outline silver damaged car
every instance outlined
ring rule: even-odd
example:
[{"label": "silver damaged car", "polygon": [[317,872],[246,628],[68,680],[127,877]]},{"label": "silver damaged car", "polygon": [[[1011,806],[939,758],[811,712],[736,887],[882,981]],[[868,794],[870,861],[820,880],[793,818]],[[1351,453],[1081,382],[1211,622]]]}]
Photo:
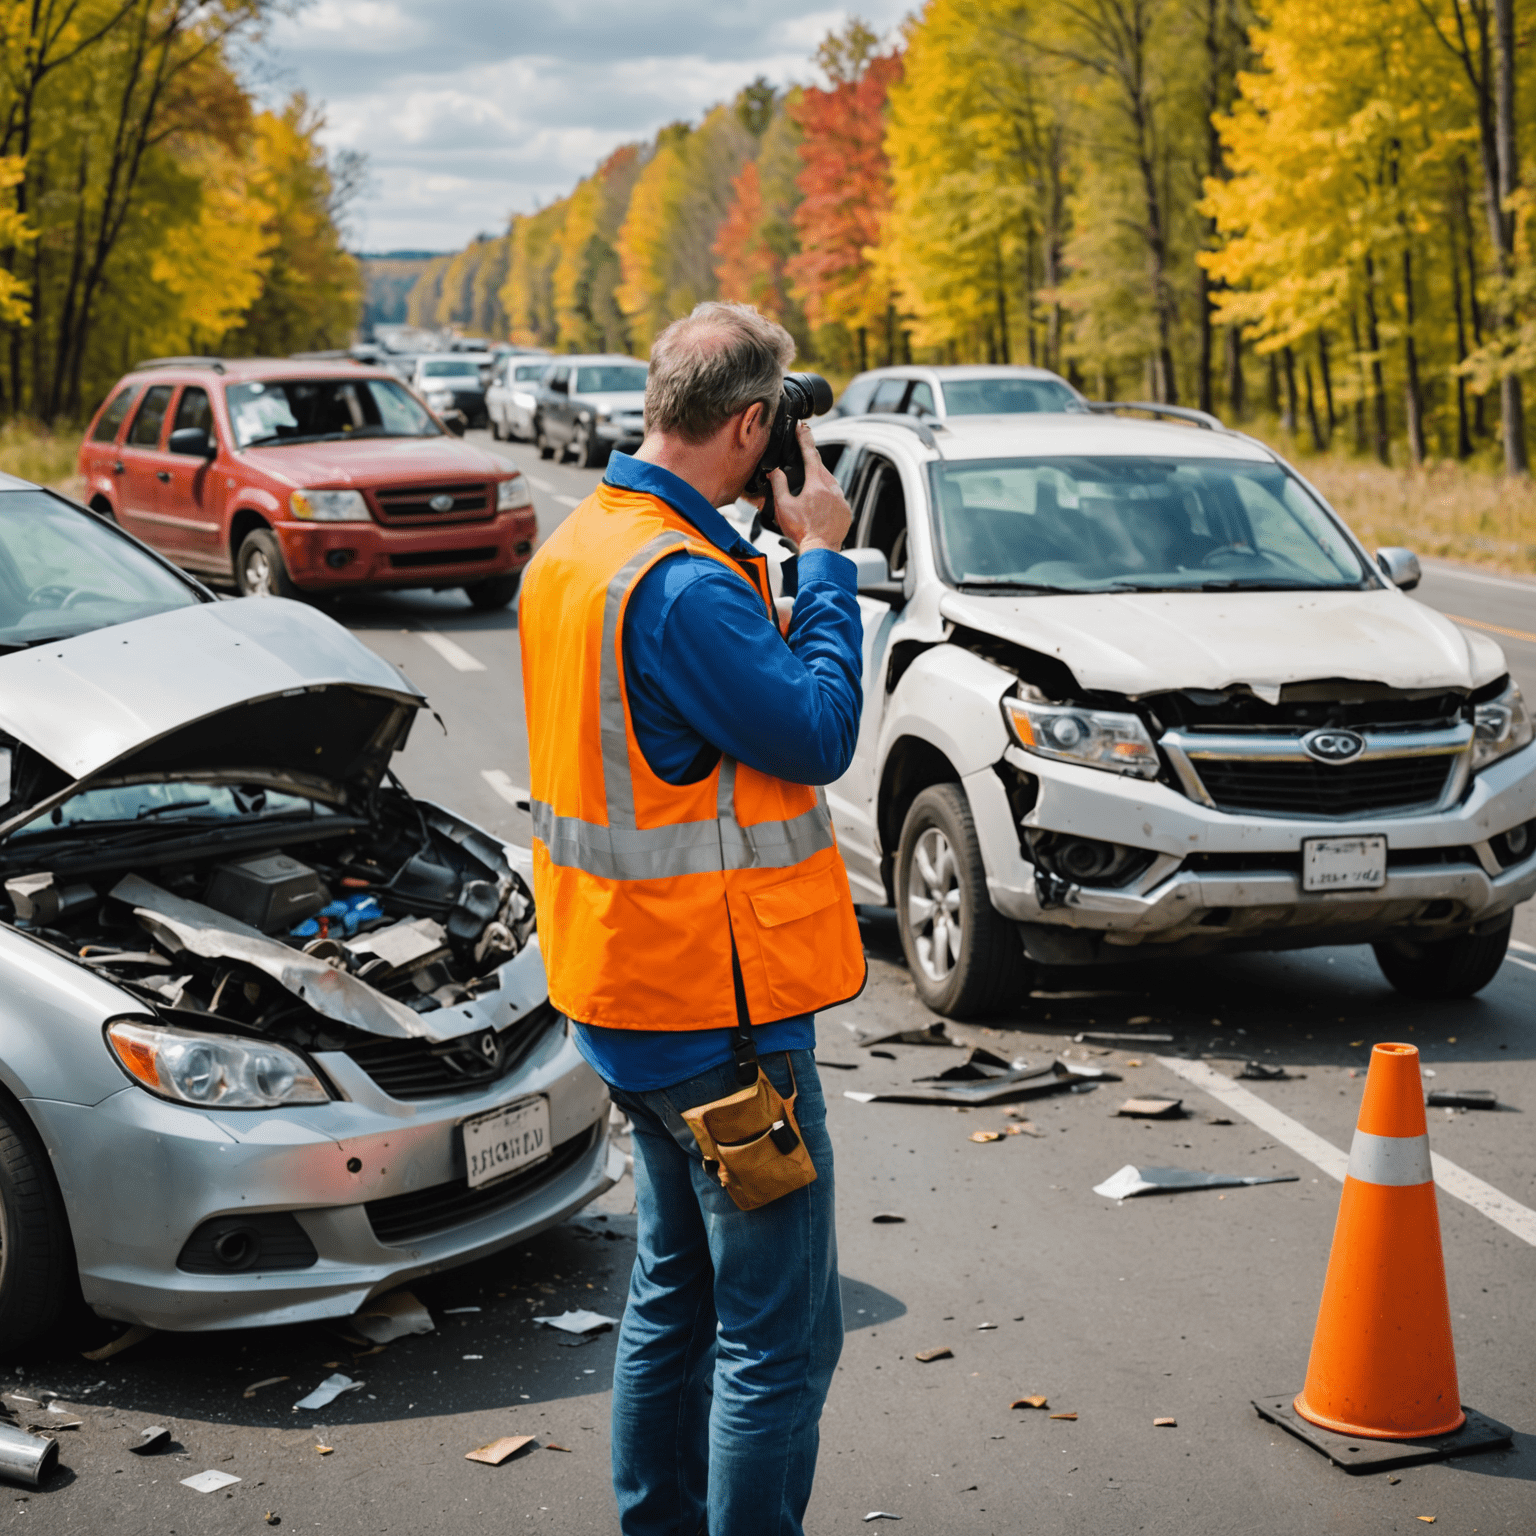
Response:
[{"label": "silver damaged car", "polygon": [[425,698],[330,617],[284,600],[221,601],[109,524],[47,492],[0,476],[0,1287],[0,1340],[15,1346],[47,1329],[76,1288],[99,1316],[173,1330],[275,1324],[350,1314],[381,1289],[494,1252],[566,1217],[616,1181],[624,1159],[607,1141],[607,1095],[548,1002],[525,854],[406,791],[389,768]]}]

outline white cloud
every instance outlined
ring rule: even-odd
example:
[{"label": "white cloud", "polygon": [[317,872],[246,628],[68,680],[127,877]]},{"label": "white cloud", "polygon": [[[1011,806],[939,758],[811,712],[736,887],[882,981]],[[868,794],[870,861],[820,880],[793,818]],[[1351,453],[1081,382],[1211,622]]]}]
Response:
[{"label": "white cloud", "polygon": [[[784,0],[776,9],[682,0],[462,0],[450,9],[422,0],[320,0],[274,28],[269,47],[286,88],[300,85],[327,113],[327,143],[368,153],[372,190],[351,212],[353,242],[361,249],[450,249],[564,193],[612,149],[729,98],[758,73],[779,84],[812,77],[810,55],[821,37],[844,24],[848,11],[807,0]],[[851,8],[878,28],[893,28],[911,0],[868,0]]]}]

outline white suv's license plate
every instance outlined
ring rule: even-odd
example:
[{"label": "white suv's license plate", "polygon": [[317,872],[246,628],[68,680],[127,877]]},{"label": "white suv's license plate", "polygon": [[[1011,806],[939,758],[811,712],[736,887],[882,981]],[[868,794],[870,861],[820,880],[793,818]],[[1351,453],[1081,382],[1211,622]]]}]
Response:
[{"label": "white suv's license plate", "polygon": [[541,1160],[550,1153],[548,1099],[539,1095],[465,1121],[462,1127],[469,1187],[474,1188],[487,1184]]},{"label": "white suv's license plate", "polygon": [[1387,839],[1383,836],[1309,839],[1303,841],[1303,889],[1308,892],[1318,892],[1378,889],[1386,884]]}]

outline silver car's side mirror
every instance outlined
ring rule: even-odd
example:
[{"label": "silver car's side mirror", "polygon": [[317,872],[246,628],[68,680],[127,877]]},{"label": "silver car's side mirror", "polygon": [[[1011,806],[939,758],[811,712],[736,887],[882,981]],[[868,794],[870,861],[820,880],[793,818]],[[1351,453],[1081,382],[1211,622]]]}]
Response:
[{"label": "silver car's side mirror", "polygon": [[1403,547],[1385,547],[1377,550],[1376,562],[1381,571],[1394,586],[1403,591],[1409,591],[1419,585],[1422,575],[1419,559],[1413,551]]}]

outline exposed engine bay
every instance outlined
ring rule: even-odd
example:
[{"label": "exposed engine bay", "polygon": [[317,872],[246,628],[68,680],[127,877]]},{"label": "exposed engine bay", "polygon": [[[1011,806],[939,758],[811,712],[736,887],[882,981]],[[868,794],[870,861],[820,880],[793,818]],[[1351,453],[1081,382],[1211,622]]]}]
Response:
[{"label": "exposed engine bay", "polygon": [[[532,895],[495,840],[442,811],[417,801],[392,779],[368,794],[361,810],[284,796],[222,776],[205,786],[179,781],[180,802],[141,807],[127,826],[102,827],[94,837],[69,825],[8,841],[0,852],[0,870],[15,926],[115,981],[170,1023],[253,1034],[312,1050],[347,1049],[365,1035],[450,1040],[487,1025],[496,1028],[544,997],[542,972],[490,1014],[473,1004],[503,989],[502,968],[526,949],[535,924]],[[201,827],[194,791],[222,804],[232,795],[245,813]]]}]

